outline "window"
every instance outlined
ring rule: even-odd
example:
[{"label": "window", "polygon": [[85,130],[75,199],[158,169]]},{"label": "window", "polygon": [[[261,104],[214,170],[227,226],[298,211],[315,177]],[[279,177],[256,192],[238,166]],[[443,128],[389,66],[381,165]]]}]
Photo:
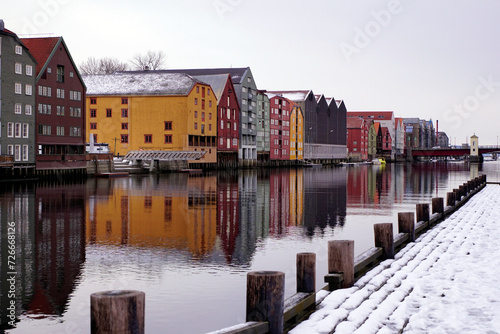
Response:
[{"label": "window", "polygon": [[165,121],[164,130],[172,130],[172,122],[170,121]]},{"label": "window", "polygon": [[22,64],[20,63],[15,63],[15,73],[18,74],[22,74]]},{"label": "window", "polygon": [[205,125],[203,124],[201,124],[201,133],[204,134],[205,132]]},{"label": "window", "polygon": [[126,97],[122,97],[121,100],[121,104],[128,104],[128,98]]},{"label": "window", "polygon": [[48,125],[39,124],[38,127],[38,133],[41,135],[51,135],[51,127],[52,126]]},{"label": "window", "polygon": [[21,114],[22,112],[22,104],[18,103],[16,103],[15,106],[15,114]]},{"label": "window", "polygon": [[15,83],[15,94],[22,94],[22,87],[21,83]]},{"label": "window", "polygon": [[128,134],[122,134],[121,137],[121,143],[128,143]]},{"label": "window", "polygon": [[172,142],[172,135],[165,135],[165,143],[167,144],[171,144]]},{"label": "window", "polygon": [[121,129],[124,130],[128,130],[128,123],[121,123]]},{"label": "window", "polygon": [[56,135],[59,136],[64,136],[64,127],[62,126],[57,126],[56,129]]},{"label": "window", "polygon": [[72,79],[74,75],[74,73],[70,71],[69,74]]},{"label": "window", "polygon": [[209,124],[209,131],[213,130],[212,129],[212,124]]},{"label": "window", "polygon": [[201,120],[204,121],[205,121],[205,112],[202,112],[201,115]]},{"label": "window", "polygon": [[25,94],[31,96],[32,94],[32,85],[26,84],[25,87]]},{"label": "window", "polygon": [[57,98],[62,99],[64,99],[64,89],[59,89],[58,87],[57,92]]},{"label": "window", "polygon": [[7,131],[7,137],[11,138],[14,137],[14,123],[8,122]]},{"label": "window", "polygon": [[147,143],[152,143],[152,134],[145,134],[144,137],[144,142]]},{"label": "window", "polygon": [[195,121],[194,125],[194,129],[197,130],[197,124]]},{"label": "window", "polygon": [[29,150],[28,145],[23,145],[22,148],[22,160],[24,161],[28,161],[29,153],[28,155]]},{"label": "window", "polygon": [[112,117],[112,109],[106,109],[106,117],[108,118]]},{"label": "window", "polygon": [[212,120],[212,113],[209,113],[209,120]]},{"label": "window", "polygon": [[212,102],[213,101],[209,100],[209,107],[212,107]]},{"label": "window", "polygon": [[22,137],[25,138],[29,138],[29,124],[25,123],[23,123],[22,126]]},{"label": "window", "polygon": [[96,109],[90,109],[90,116],[91,118],[95,118],[96,116]]},{"label": "window", "polygon": [[15,123],[15,137],[17,138],[21,138],[21,123]]},{"label": "window", "polygon": [[13,149],[13,145],[7,145],[7,155],[12,156],[14,154]]},{"label": "window", "polygon": [[65,76],[64,70],[64,66],[62,65],[57,65],[57,82],[64,83],[64,74]]},{"label": "window", "polygon": [[64,106],[57,106],[57,109],[56,114],[59,116],[64,116]]},{"label": "window", "polygon": [[202,87],[202,96],[204,99],[205,95],[205,87]]},{"label": "window", "polygon": [[197,111],[194,112],[194,117],[197,118]]},{"label": "window", "polygon": [[205,101],[203,98],[201,102],[202,102],[202,110],[206,109],[205,108]]},{"label": "window", "polygon": [[25,115],[32,115],[32,105],[27,104],[26,106],[25,104]]},{"label": "window", "polygon": [[199,93],[199,86],[197,86],[196,89],[196,93]]},{"label": "window", "polygon": [[220,129],[224,129],[224,122],[225,121],[221,120],[220,127]]},{"label": "window", "polygon": [[90,98],[90,104],[96,104],[97,102],[96,103],[97,98]]},{"label": "window", "polygon": [[20,161],[21,159],[21,145],[15,145],[15,150],[14,157],[15,161]]},{"label": "window", "polygon": [[20,45],[16,45],[15,48],[15,53],[19,55],[22,55],[22,51],[23,51],[21,46]]},{"label": "window", "polygon": [[92,130],[96,130],[97,128],[97,123],[90,123],[90,129]]},{"label": "window", "polygon": [[33,74],[33,67],[30,65],[26,65],[26,75],[28,76],[32,76]]},{"label": "window", "polygon": [[210,96],[211,90],[210,88],[207,88],[207,92],[208,96]]},{"label": "window", "polygon": [[198,100],[196,97],[194,100],[194,104],[197,105],[198,104]]}]

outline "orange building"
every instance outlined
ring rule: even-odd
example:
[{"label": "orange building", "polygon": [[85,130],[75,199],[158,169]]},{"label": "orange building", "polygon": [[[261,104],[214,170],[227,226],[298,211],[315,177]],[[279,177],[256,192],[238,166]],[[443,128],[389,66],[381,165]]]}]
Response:
[{"label": "orange building", "polygon": [[115,154],[125,155],[128,151],[135,150],[198,151],[206,151],[205,157],[196,163],[216,163],[217,151],[217,99],[210,86],[186,74],[180,73],[167,73],[151,71],[142,71],[138,72],[123,72],[105,75],[93,75],[83,76],[87,89],[87,142],[90,142],[90,135],[94,136],[94,143],[108,143],[110,150]]},{"label": "orange building", "polygon": [[304,149],[303,151],[304,143],[304,118],[301,107],[297,105],[294,105],[291,111],[290,116],[290,160],[303,160],[304,156]]}]

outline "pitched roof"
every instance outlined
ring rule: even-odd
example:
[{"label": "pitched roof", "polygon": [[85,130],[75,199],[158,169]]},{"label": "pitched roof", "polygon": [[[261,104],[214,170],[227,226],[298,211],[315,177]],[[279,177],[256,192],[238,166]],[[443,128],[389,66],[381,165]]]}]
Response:
[{"label": "pitched roof", "polygon": [[200,81],[184,73],[160,73],[157,71],[143,71],[139,72],[129,73],[124,72],[112,74],[98,75],[89,75],[83,76],[87,89],[87,95],[168,95],[172,96],[179,95],[188,95],[195,84]]},{"label": "pitched roof", "polygon": [[28,48],[30,53],[34,56],[38,63],[36,67],[37,71],[36,74],[37,76],[44,67],[56,46],[60,41],[62,37],[44,37],[40,38],[22,38],[21,40],[26,47]]},{"label": "pitched roof", "polygon": [[309,90],[294,90],[292,91],[268,91],[267,93],[278,95],[280,95],[292,101],[298,102],[305,101],[307,97],[313,91]]},{"label": "pitched roof", "polygon": [[175,73],[185,73],[194,76],[224,74],[230,74],[234,85],[235,84],[241,84],[244,77],[247,71],[250,70],[250,67],[246,67],[244,68],[217,68],[195,69],[172,69],[156,71],[154,72]]},{"label": "pitched roof", "polygon": [[230,76],[227,72],[226,74],[206,75],[197,75],[193,77],[196,78],[196,79],[210,85],[218,101],[220,101],[223,92],[227,82],[229,80]]},{"label": "pitched roof", "polygon": [[348,113],[348,117],[351,116],[360,116],[364,117],[373,116],[380,120],[388,120],[392,119],[394,115],[393,111],[349,111]]},{"label": "pitched roof", "polygon": [[352,118],[347,118],[346,123],[347,126],[345,127],[348,129],[358,129],[362,128],[364,120],[364,119],[356,117],[350,117]]}]

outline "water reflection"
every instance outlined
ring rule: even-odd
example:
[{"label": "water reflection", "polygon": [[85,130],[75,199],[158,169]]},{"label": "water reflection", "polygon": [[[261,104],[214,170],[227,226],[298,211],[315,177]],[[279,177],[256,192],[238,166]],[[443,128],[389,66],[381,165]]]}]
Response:
[{"label": "water reflection", "polygon": [[[372,215],[393,216],[403,208],[414,207],[414,203],[438,196],[445,196],[448,190],[485,171],[481,165],[462,164],[402,164],[337,168],[247,170],[198,176],[183,174],[143,176],[118,179],[91,179],[84,183],[65,185],[39,183],[35,185],[2,185],[0,192],[1,242],[0,274],[1,284],[0,312],[3,329],[10,328],[8,315],[9,299],[8,235],[8,222],[15,222],[16,250],[15,315],[19,332],[35,329],[39,332],[64,332],[64,328],[57,325],[71,319],[83,333],[88,331],[88,308],[85,304],[86,313],[75,312],[77,301],[86,300],[91,292],[116,288],[116,281],[124,282],[125,286],[145,290],[148,296],[148,330],[193,333],[234,324],[236,319],[244,314],[244,298],[231,297],[242,293],[246,270],[260,270],[259,261],[266,261],[277,267],[294,268],[294,251],[315,251],[328,237],[355,239],[358,253],[372,246]],[[208,293],[208,302],[226,303],[223,321],[216,307],[208,311],[199,301]],[[210,319],[209,323],[191,324],[192,316]],[[164,312],[176,315],[173,319],[165,319]],[[185,329],[188,322],[192,329]]]}]

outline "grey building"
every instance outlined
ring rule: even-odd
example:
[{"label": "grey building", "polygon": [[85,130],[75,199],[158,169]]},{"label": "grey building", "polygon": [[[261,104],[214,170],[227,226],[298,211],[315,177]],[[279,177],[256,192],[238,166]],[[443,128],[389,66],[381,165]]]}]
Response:
[{"label": "grey building", "polygon": [[257,98],[257,152],[259,161],[269,161],[270,145],[270,109],[269,98],[264,91],[258,91]]},{"label": "grey building", "polygon": [[0,155],[12,156],[15,165],[26,165],[34,168],[35,160],[35,97],[36,61],[15,33],[5,28],[3,20],[0,20]]},{"label": "grey building", "polygon": [[446,133],[444,132],[438,132],[438,141],[437,146],[441,147],[442,148],[448,148],[450,144],[449,143],[449,139]]}]

